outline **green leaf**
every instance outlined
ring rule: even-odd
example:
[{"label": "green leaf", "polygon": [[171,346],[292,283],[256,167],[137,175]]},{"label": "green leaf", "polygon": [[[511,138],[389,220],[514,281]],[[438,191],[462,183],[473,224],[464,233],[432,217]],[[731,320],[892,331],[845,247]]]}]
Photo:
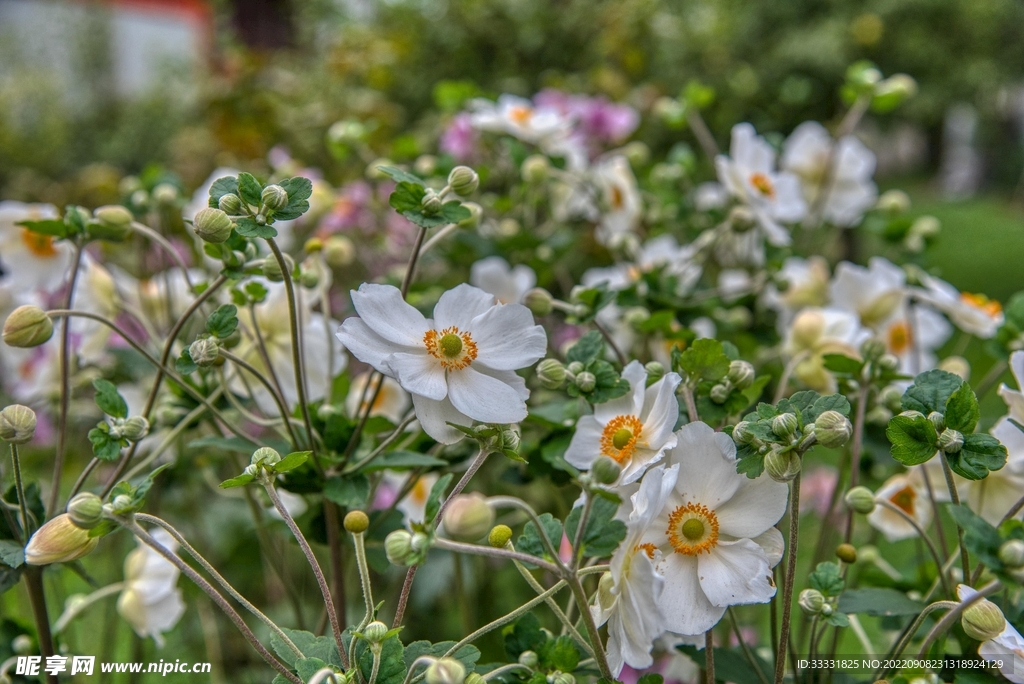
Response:
[{"label": "green leaf", "polygon": [[909,598],[905,593],[892,588],[872,587],[858,589],[851,589],[844,592],[839,596],[837,607],[838,611],[845,614],[860,613],[876,616],[901,616],[918,615],[925,605]]},{"label": "green leaf", "polygon": [[980,409],[976,395],[968,383],[964,382],[948,399],[944,411],[944,420],[946,427],[960,432],[966,435],[975,431],[980,418]]},{"label": "green leaf", "polygon": [[111,461],[116,460],[119,458],[122,445],[120,440],[113,440],[107,431],[97,427],[91,429],[88,433],[88,438],[92,446],[94,455],[100,460]]},{"label": "green leaf", "polygon": [[539,661],[548,669],[558,670],[564,672],[573,672],[577,667],[580,660],[580,653],[572,637],[565,635],[546,642],[538,651]]},{"label": "green leaf", "polygon": [[242,171],[237,178],[237,183],[240,196],[245,202],[253,206],[259,206],[261,203],[261,195],[263,187],[255,177],[248,173]]},{"label": "green leaf", "polygon": [[[445,655],[456,643],[455,641],[445,641],[432,644],[424,639],[408,644],[405,648],[403,657],[407,669],[412,667],[412,663],[418,658],[424,656],[431,656],[439,658]],[[467,674],[474,672],[476,664],[481,655],[478,648],[470,644],[466,644],[449,656],[458,660],[465,666]]]},{"label": "green leaf", "polygon": [[70,233],[69,227],[63,220],[57,219],[46,219],[48,220],[28,221],[19,221],[16,225],[23,227],[35,234],[60,238],[67,238]]},{"label": "green leaf", "polygon": [[1003,539],[997,529],[966,506],[949,504],[947,509],[957,524],[965,532],[964,542],[966,547],[978,556],[980,560],[991,568],[997,570],[1002,568],[1003,564],[998,555]]},{"label": "green leaf", "polygon": [[206,329],[210,334],[219,339],[224,339],[230,336],[236,329],[238,325],[237,310],[237,306],[230,304],[224,304],[211,314],[206,323]]},{"label": "green leaf", "polygon": [[361,508],[365,506],[370,492],[370,486],[369,479],[360,472],[346,477],[337,476],[327,479],[324,486],[323,495],[329,500],[345,508]]},{"label": "green leaf", "polygon": [[[587,522],[582,541],[583,556],[601,558],[610,555],[626,536],[626,526],[622,521],[613,519],[618,507],[612,502],[603,498],[595,498]],[[565,520],[565,535],[571,540],[575,540],[580,518],[582,514],[583,506],[573,509]]]},{"label": "green leaf", "polygon": [[602,356],[604,352],[605,344],[600,332],[596,331],[590,331],[577,340],[568,351],[566,356],[568,363],[577,362],[586,365]]},{"label": "green leaf", "polygon": [[935,428],[931,421],[923,416],[912,416],[898,415],[891,419],[886,430],[886,435],[892,445],[891,452],[894,459],[905,465],[918,465],[931,459],[935,454],[937,450],[936,444],[937,436]]},{"label": "green leaf", "polygon": [[189,347],[185,346],[182,350],[181,354],[175,361],[175,368],[178,373],[182,375],[188,375],[198,370],[198,366],[191,357]]},{"label": "green leaf", "polygon": [[[393,636],[383,641],[376,684],[403,684],[407,671],[404,659],[404,647],[397,636]],[[373,665],[373,655],[363,639],[359,639],[356,646],[356,657],[365,682],[370,682]]]},{"label": "green leaf", "polygon": [[803,419],[805,423],[813,422],[819,416],[823,413],[830,410],[839,412],[843,415],[848,417],[850,412],[851,406],[847,398],[840,394],[834,394],[823,396],[814,401],[813,405],[803,412]]},{"label": "green leaf", "polygon": [[405,470],[413,468],[434,468],[448,465],[447,461],[427,454],[405,451],[391,451],[383,454],[361,468],[360,472],[372,472],[386,469],[393,470]]},{"label": "green leaf", "polygon": [[425,507],[424,523],[429,524],[436,516],[440,508],[441,499],[443,498],[446,490],[453,477],[452,473],[448,473],[439,478],[432,487],[429,493]]},{"label": "green leaf", "polygon": [[218,208],[221,197],[228,194],[239,194],[238,180],[236,177],[230,176],[217,179],[212,185],[210,190],[209,205],[211,207]]},{"label": "green leaf", "polygon": [[818,564],[816,568],[809,576],[809,585],[820,592],[825,596],[831,598],[839,595],[843,590],[845,583],[838,563],[826,561]]},{"label": "green leaf", "polygon": [[730,361],[724,350],[722,343],[716,339],[702,338],[694,341],[690,347],[683,351],[679,358],[679,368],[674,370],[689,377],[693,380],[700,379],[711,381],[717,381],[724,377],[729,371]]},{"label": "green leaf", "polygon": [[220,483],[219,487],[226,489],[240,487],[248,484],[255,480],[253,475],[244,472],[243,474],[233,478],[231,478]]},{"label": "green leaf", "polygon": [[421,212],[422,208],[422,201],[425,195],[425,190],[421,184],[405,181],[401,181],[396,187],[389,197],[389,204],[397,211],[404,214],[406,212]]},{"label": "green leaf", "polygon": [[290,452],[272,467],[275,473],[283,473],[297,468],[307,461],[312,453],[312,451]]},{"label": "green leaf", "polygon": [[0,562],[12,568],[18,568],[24,563],[25,559],[24,550],[21,544],[13,541],[4,539],[0,541]]},{"label": "green leaf", "polygon": [[[318,637],[309,632],[285,628],[281,628],[284,633],[307,658],[315,658],[337,667],[342,667],[334,639],[326,636]],[[272,633],[270,639],[271,647],[282,661],[293,667],[299,658],[293,652],[277,634]]]},{"label": "green leaf", "polygon": [[737,449],[737,461],[736,468],[738,473],[742,474],[746,474],[748,478],[755,479],[763,473],[764,469],[764,455],[749,446],[744,446]]},{"label": "green leaf", "polygon": [[309,199],[313,192],[312,182],[303,176],[284,179],[278,183],[288,194],[288,202],[285,207],[274,212],[274,220],[294,220],[309,210]]},{"label": "green leaf", "polygon": [[980,480],[986,477],[990,471],[1001,469],[1006,464],[1007,456],[1007,450],[996,438],[991,435],[983,433],[964,434],[964,443],[959,452],[946,454],[951,469],[959,475],[970,480]]},{"label": "green leaf", "polygon": [[301,680],[305,682],[311,681],[315,674],[326,666],[326,662],[318,658],[313,657],[311,658],[305,658],[297,659],[294,665],[296,672]]},{"label": "green leaf", "polygon": [[419,177],[413,174],[391,166],[377,166],[376,169],[398,183],[408,183],[423,186],[423,181]]},{"label": "green leaf", "polygon": [[512,661],[516,661],[521,653],[528,651],[537,652],[545,642],[547,638],[541,628],[539,620],[533,613],[525,613],[514,625],[511,629],[505,628],[505,649]]},{"label": "green leaf", "polygon": [[277,230],[268,224],[260,225],[252,218],[245,217],[237,220],[235,226],[235,230],[241,237],[269,239],[278,236]]},{"label": "green leaf", "polygon": [[136,486],[131,489],[131,495],[133,506],[141,508],[144,502],[145,497],[148,493],[155,481],[158,475],[171,466],[171,463],[167,463],[151,471],[149,475]]},{"label": "green leaf", "polygon": [[440,215],[448,224],[455,224],[470,218],[472,214],[469,209],[464,206],[458,201],[451,201],[443,204]]},{"label": "green leaf", "polygon": [[107,415],[117,418],[128,418],[128,407],[126,401],[119,393],[116,386],[112,383],[104,379],[98,379],[93,381],[93,386],[96,391],[95,401],[98,407]]},{"label": "green leaf", "polygon": [[848,616],[840,611],[835,611],[831,615],[824,617],[824,621],[828,624],[834,627],[847,627],[850,623]]},{"label": "green leaf", "polygon": [[949,398],[960,386],[963,382],[959,376],[942,370],[934,369],[920,374],[914,378],[914,382],[906,391],[902,398],[902,406],[904,410],[913,410],[921,412],[926,416],[933,411],[944,412]]},{"label": "green leaf", "polygon": [[585,396],[593,404],[603,403],[625,395],[630,389],[629,381],[619,375],[611,364],[603,360],[596,360],[588,364],[587,370],[595,375],[595,388]]},{"label": "green leaf", "polygon": [[661,674],[653,673],[643,674],[637,681],[637,684],[663,684],[664,678]]},{"label": "green leaf", "polygon": [[[743,652],[737,648],[716,647],[714,651],[715,673],[717,682],[730,682],[734,684],[761,684],[763,678],[768,681],[772,681],[773,673],[769,665],[754,653],[754,658],[763,674],[760,678]],[[675,648],[691,658],[699,667],[704,668],[706,664],[706,653],[704,649],[698,650],[695,646],[687,645],[680,645]]]},{"label": "green leaf", "polygon": [[[531,521],[526,523],[522,533],[516,541],[515,548],[520,552],[549,560],[553,560],[547,551],[536,525]],[[549,513],[543,513],[539,517],[544,532],[554,548],[558,549],[561,542],[563,531],[562,523]]]},{"label": "green leaf", "polygon": [[846,375],[859,376],[864,366],[864,362],[842,354],[823,354],[824,367],[829,371]]}]

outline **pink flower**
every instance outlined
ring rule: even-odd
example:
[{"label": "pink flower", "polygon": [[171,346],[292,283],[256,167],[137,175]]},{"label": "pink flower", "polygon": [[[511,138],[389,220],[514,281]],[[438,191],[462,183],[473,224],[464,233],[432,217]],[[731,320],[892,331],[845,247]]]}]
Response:
[{"label": "pink flower", "polygon": [[838,474],[835,469],[827,467],[820,467],[808,471],[803,477],[800,495],[801,503],[801,513],[808,513],[813,511],[819,518],[828,514],[831,501],[837,481]]},{"label": "pink flower", "polygon": [[477,144],[477,131],[472,127],[470,113],[460,113],[454,117],[441,136],[439,143],[440,151],[453,157],[457,162],[465,162],[471,160],[475,155]]}]

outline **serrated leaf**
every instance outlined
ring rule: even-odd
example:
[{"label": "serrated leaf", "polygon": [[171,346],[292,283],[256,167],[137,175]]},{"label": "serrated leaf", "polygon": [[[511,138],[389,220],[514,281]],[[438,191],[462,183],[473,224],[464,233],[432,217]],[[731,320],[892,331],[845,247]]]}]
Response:
[{"label": "serrated leaf", "polygon": [[99,428],[92,428],[88,433],[88,438],[92,446],[94,455],[100,460],[111,461],[118,459],[120,455],[121,444],[120,440],[114,440],[110,437],[109,433]]},{"label": "serrated leaf", "polygon": [[980,480],[986,477],[990,471],[1001,469],[1006,463],[1007,457],[1007,450],[996,438],[991,435],[983,433],[964,434],[964,443],[958,452],[945,454],[951,469],[960,476],[970,480]]},{"label": "serrated leaf", "polygon": [[511,629],[506,628],[504,645],[507,653],[513,662],[517,660],[520,654],[526,651],[538,651],[548,639],[542,629],[538,618],[532,613],[527,613],[519,618]]},{"label": "serrated leaf", "polygon": [[261,195],[263,187],[255,177],[248,173],[243,172],[238,175],[237,182],[239,193],[242,199],[247,203],[253,206],[259,206],[261,203]]},{"label": "serrated leaf", "polygon": [[226,489],[240,487],[248,484],[254,481],[254,476],[244,472],[243,474],[233,478],[231,478],[220,483],[219,487]]},{"label": "serrated leaf", "polygon": [[93,386],[96,391],[95,400],[98,407],[107,415],[117,418],[128,418],[128,407],[126,401],[119,393],[116,386],[107,380],[103,379],[98,379],[93,381]]},{"label": "serrated leaf", "polygon": [[846,397],[840,394],[833,394],[818,398],[809,408],[803,411],[803,419],[805,423],[813,422],[823,413],[827,411],[836,411],[843,415],[848,417],[851,409],[850,403]]},{"label": "serrated leaf", "polygon": [[[334,639],[326,636],[318,636],[306,631],[282,628],[284,633],[307,658],[316,658],[336,667],[342,667]],[[270,639],[271,646],[280,659],[293,667],[298,658],[295,654],[278,635],[272,633]]]},{"label": "serrated leaf", "polygon": [[[553,560],[547,552],[540,535],[538,528],[532,521],[526,523],[522,533],[516,541],[515,548],[519,551],[540,558]],[[558,549],[562,539],[563,529],[562,523],[549,513],[543,513],[538,517],[547,537],[555,549]]]},{"label": "serrated leaf", "polygon": [[210,334],[219,339],[224,339],[230,336],[237,328],[239,322],[237,316],[237,306],[230,304],[224,304],[212,313],[206,322],[206,329]]},{"label": "serrated leaf", "polygon": [[424,520],[422,521],[426,524],[431,523],[436,516],[440,508],[440,503],[453,477],[452,473],[448,473],[439,478],[434,484],[429,492],[425,507]]},{"label": "serrated leaf", "polygon": [[[397,635],[383,640],[376,684],[403,684],[407,671],[403,656],[404,648]],[[356,657],[365,681],[370,682],[373,666],[373,656],[365,641],[360,639],[356,646]]]},{"label": "serrated leaf", "polygon": [[178,373],[182,375],[188,375],[198,370],[198,366],[191,357],[189,347],[185,346],[182,350],[181,354],[175,361],[175,368]]},{"label": "serrated leaf", "polygon": [[241,236],[251,238],[259,238],[268,239],[278,236],[278,231],[269,224],[260,225],[252,218],[245,217],[237,220],[235,226],[236,233]]},{"label": "serrated leaf", "polygon": [[902,406],[904,410],[917,410],[926,416],[933,411],[944,412],[949,398],[960,386],[963,382],[959,376],[942,370],[934,369],[920,374],[915,377],[914,382],[906,391],[902,398]]},{"label": "serrated leaf", "polygon": [[703,338],[694,341],[679,357],[679,368],[674,370],[689,377],[693,380],[700,379],[711,381],[717,381],[724,377],[729,371],[730,361],[720,341],[708,338]]},{"label": "serrated leaf", "polygon": [[993,569],[1002,569],[1003,564],[998,555],[1003,540],[998,530],[985,520],[963,505],[948,504],[947,509],[956,523],[965,533],[964,542],[966,547],[978,556],[981,561]]},{"label": "serrated leaf", "polygon": [[218,208],[221,197],[228,194],[239,194],[238,181],[236,177],[230,176],[217,179],[211,186],[208,205],[211,207]]},{"label": "serrated leaf", "polygon": [[275,473],[283,473],[297,468],[307,461],[312,453],[312,451],[290,452],[272,467]]},{"label": "serrated leaf", "polygon": [[577,340],[575,344],[568,350],[566,357],[569,363],[576,362],[582,363],[584,366],[597,359],[604,353],[605,343],[599,331],[590,331]]},{"label": "serrated leaf", "polygon": [[398,183],[408,183],[423,186],[423,181],[419,177],[413,174],[391,166],[377,166],[376,169]]},{"label": "serrated leaf", "polygon": [[823,618],[826,623],[834,627],[847,627],[850,623],[848,616],[840,611],[836,611],[830,615]]},{"label": "serrated leaf", "polygon": [[[596,498],[593,502],[582,540],[583,555],[587,557],[603,558],[611,555],[624,538],[626,534],[626,526],[622,521],[614,519],[618,506],[605,498]],[[575,540],[577,530],[582,512],[582,507],[576,507],[568,515],[565,522],[565,534],[571,540]]]},{"label": "serrated leaf", "polygon": [[352,475],[343,477],[338,476],[332,477],[326,480],[323,491],[324,497],[344,508],[361,508],[365,506],[370,493],[370,483],[368,478],[360,472]]},{"label": "serrated leaf", "polygon": [[738,448],[736,468],[738,473],[744,474],[751,479],[755,479],[763,473],[764,469],[764,456],[748,446]]},{"label": "serrated leaf", "polygon": [[917,465],[928,461],[935,455],[937,436],[935,428],[931,421],[922,415],[914,417],[901,415],[897,415],[891,419],[886,430],[886,435],[892,445],[891,452],[894,459],[905,465]]},{"label": "serrated leaf", "polygon": [[399,183],[389,197],[389,202],[390,206],[400,213],[409,212],[420,212],[422,209],[422,201],[425,195],[425,190],[422,185],[410,182],[404,181]]},{"label": "serrated leaf", "polygon": [[824,367],[829,371],[846,375],[859,376],[864,366],[864,361],[860,360],[841,354],[823,354]]},{"label": "serrated leaf", "polygon": [[845,583],[838,563],[826,561],[818,564],[815,570],[810,574],[809,581],[810,587],[815,589],[822,593],[825,597],[834,597],[839,595],[843,590]]},{"label": "serrated leaf", "polygon": [[574,671],[580,662],[580,652],[571,636],[564,635],[555,639],[549,640],[538,650],[539,662],[547,669],[568,672]]},{"label": "serrated leaf", "polygon": [[[456,643],[455,641],[443,641],[432,644],[425,640],[419,640],[406,645],[403,656],[407,670],[417,658],[424,656],[431,656],[439,658],[445,655]],[[475,666],[481,655],[478,648],[470,644],[466,644],[449,656],[458,660],[465,666],[467,675],[475,671]]]},{"label": "serrated leaf", "polygon": [[847,614],[856,614],[860,613],[875,616],[901,616],[918,615],[924,607],[922,603],[909,598],[905,593],[891,588],[873,587],[851,589],[843,592],[839,597],[837,608],[839,612]]},{"label": "serrated leaf", "polygon": [[441,209],[440,216],[445,219],[448,224],[456,224],[470,218],[472,215],[469,209],[464,206],[458,201],[450,201],[443,204]]},{"label": "serrated leaf", "polygon": [[0,539],[0,562],[12,568],[17,568],[24,564],[25,559],[24,550],[21,544],[10,540]]},{"label": "serrated leaf", "polygon": [[980,409],[976,395],[968,383],[963,382],[957,390],[952,393],[946,403],[944,413],[944,421],[947,428],[956,430],[966,435],[974,432],[980,419]]}]

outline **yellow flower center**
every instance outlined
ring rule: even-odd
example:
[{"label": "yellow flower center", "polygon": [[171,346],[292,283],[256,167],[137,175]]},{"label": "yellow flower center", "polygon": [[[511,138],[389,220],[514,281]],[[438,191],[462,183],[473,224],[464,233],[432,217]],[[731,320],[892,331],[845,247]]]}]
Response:
[{"label": "yellow flower center", "polygon": [[453,326],[440,331],[428,330],[424,336],[424,342],[427,352],[432,356],[440,361],[441,366],[448,370],[455,370],[467,367],[478,355],[477,347],[469,332],[460,332],[457,327]]},{"label": "yellow flower center", "polygon": [[611,199],[610,203],[613,210],[621,210],[624,205],[624,193],[620,187],[614,184],[611,188]]},{"label": "yellow flower center", "polygon": [[519,125],[524,125],[532,118],[533,114],[532,108],[524,106],[517,106],[510,108],[508,116],[513,122]]},{"label": "yellow flower center", "polygon": [[761,173],[755,173],[750,176],[750,184],[763,195],[770,198],[774,198],[775,194],[775,188],[769,177],[765,174]]},{"label": "yellow flower center", "polygon": [[1001,304],[997,301],[989,299],[986,295],[963,292],[961,295],[961,301],[970,306],[980,309],[992,318],[996,318],[1002,311]]},{"label": "yellow flower center", "polygon": [[917,496],[916,490],[910,486],[907,486],[894,493],[889,499],[891,503],[899,508],[909,515],[914,517],[915,507],[915,503]]},{"label": "yellow flower center", "polygon": [[656,545],[652,543],[642,543],[644,544],[639,544],[634,548],[634,552],[643,551],[648,558],[654,559],[655,553],[657,549]]},{"label": "yellow flower center", "polygon": [[887,332],[887,345],[891,353],[899,356],[909,351],[913,344],[913,335],[911,329],[906,321],[901,320],[894,323],[890,326]]},{"label": "yellow flower center", "polygon": [[715,513],[702,504],[690,503],[674,509],[670,515],[667,533],[669,541],[676,553],[694,556],[711,550],[717,545],[719,536],[719,523]]},{"label": "yellow flower center", "polygon": [[621,464],[628,463],[635,449],[637,440],[642,431],[642,424],[637,417],[630,415],[622,415],[614,418],[604,427],[601,439],[601,453]]},{"label": "yellow flower center", "polygon": [[56,256],[57,252],[54,246],[54,241],[51,236],[39,234],[29,230],[26,228],[22,228],[22,240],[30,252],[37,257],[44,258],[51,258]]}]

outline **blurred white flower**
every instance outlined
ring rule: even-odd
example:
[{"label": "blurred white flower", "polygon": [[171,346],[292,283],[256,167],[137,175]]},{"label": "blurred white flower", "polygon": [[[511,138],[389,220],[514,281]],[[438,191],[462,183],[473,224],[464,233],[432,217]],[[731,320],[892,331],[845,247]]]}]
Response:
[{"label": "blurred white flower", "polygon": [[491,256],[474,262],[470,269],[470,284],[490,294],[494,295],[500,304],[521,303],[523,296],[536,285],[536,273],[528,265],[520,264],[513,267],[504,259],[499,256]]},{"label": "blurred white flower", "polygon": [[498,304],[492,295],[464,283],[444,293],[435,306],[433,320],[428,319],[406,302],[397,288],[383,285],[365,284],[350,294],[359,317],[347,318],[337,335],[357,358],[396,380],[412,395],[417,417],[426,433],[441,443],[455,443],[463,434],[446,424],[470,425],[473,421],[507,424],[521,421],[528,415],[525,401],[529,394],[524,381],[515,371],[539,360],[546,352],[546,333],[542,327],[535,325],[530,311],[520,304]]},{"label": "blurred white flower", "polygon": [[[425,516],[425,510],[430,491],[439,478],[438,473],[426,473],[418,476],[389,470],[384,472],[383,483],[397,495],[408,487],[408,491],[403,498],[398,501],[395,508],[403,514],[403,524],[429,522],[424,520]],[[413,477],[417,478],[410,482]]]},{"label": "blurred white flower", "polygon": [[[369,416],[383,416],[396,425],[400,423],[409,409],[411,400],[409,396],[393,378],[384,376],[380,389],[369,412]],[[370,399],[369,394],[363,399],[363,393],[371,376],[369,371],[353,378],[345,403],[345,410],[349,417],[355,419],[361,410],[365,410],[366,404]]]},{"label": "blurred white flower", "polygon": [[1024,395],[1020,388],[1024,388],[1024,351],[1015,351],[1010,357],[1009,364],[1018,389],[1012,389],[1004,383],[999,386],[998,393],[1007,405],[1007,414],[997,420],[990,432],[1007,448],[1008,455],[1007,464],[1003,471],[1024,476],[1024,433],[1011,420],[1024,425]]},{"label": "blurred white flower", "polygon": [[592,169],[592,177],[601,193],[602,212],[596,231],[596,238],[602,245],[613,246],[625,236],[634,233],[639,226],[643,211],[640,193],[635,176],[627,159],[620,155],[613,155],[598,162]]},{"label": "blurred white flower", "polygon": [[698,185],[694,191],[694,205],[697,210],[703,212],[724,208],[729,200],[729,191],[721,184],[717,182],[706,182]]},{"label": "blurred white flower", "polygon": [[[933,513],[926,486],[921,472],[915,470],[905,474],[898,474],[889,478],[875,493],[876,500],[884,500],[896,507],[918,523],[922,529],[926,529],[931,522]],[[883,534],[889,542],[894,542],[919,535],[913,525],[897,512],[883,505],[876,505],[875,509],[866,517],[869,524]],[[940,486],[945,491],[944,483],[937,482],[928,474],[934,490],[938,495]]]},{"label": "blurred white flower", "polygon": [[877,332],[886,346],[887,351],[899,359],[898,370],[903,373],[914,375],[936,366],[938,359],[935,353],[949,338],[953,331],[952,326],[943,316],[927,306],[917,305],[912,307],[904,305],[896,314],[876,327]]},{"label": "blurred white flower", "polygon": [[783,266],[778,275],[785,285],[770,284],[765,288],[764,301],[767,306],[779,313],[779,328],[784,331],[799,310],[805,307],[823,307],[828,304],[829,298],[830,272],[828,262],[821,256],[813,256],[807,259],[799,257],[789,257],[783,262]]},{"label": "blurred white flower", "polygon": [[[876,162],[874,154],[854,136],[845,136],[837,143],[820,123],[809,121],[799,125],[784,143],[780,167],[799,176],[802,183],[804,198],[809,206],[815,206],[822,192],[826,192],[823,215],[826,220],[840,227],[850,227],[859,223],[864,213],[874,205],[878,196],[877,188],[872,180]],[[834,164],[831,178],[827,179],[830,160]]]},{"label": "blurred white flower", "polygon": [[530,100],[509,94],[502,94],[496,102],[484,99],[474,99],[469,102],[470,122],[473,127],[484,131],[508,134],[526,142],[537,144],[566,137],[571,131],[572,120],[554,108],[537,107]]},{"label": "blurred white flower", "polygon": [[859,359],[859,347],[870,336],[869,332],[860,326],[857,316],[850,312],[834,308],[809,307],[800,311],[793,320],[789,328],[783,350],[790,359],[801,357],[794,368],[793,375],[810,388],[823,393],[836,392],[836,380],[824,366],[824,354],[839,354]]},{"label": "blurred white flower", "polygon": [[867,268],[845,261],[838,264],[830,289],[831,301],[834,306],[854,312],[859,316],[863,325],[870,328],[875,328],[890,319],[899,308],[906,298],[906,275],[902,269],[883,257],[872,257]]},{"label": "blurred white flower", "polygon": [[913,292],[917,298],[929,304],[946,315],[960,329],[982,339],[991,338],[1002,324],[1004,319],[1001,304],[980,294],[962,293],[950,284],[938,278],[922,273],[921,280],[924,288],[915,288]]},{"label": "blurred white flower", "polygon": [[[180,572],[177,567],[155,551],[140,542],[138,547],[127,555],[124,566],[125,586],[120,595],[117,604],[118,611],[141,638],[152,637],[159,648],[164,645],[163,633],[173,628],[185,611],[181,590],[176,586]],[[177,543],[164,529],[156,529],[149,532],[155,540],[173,553],[179,548]]]},{"label": "blurred white flower", "polygon": [[[291,492],[282,488],[277,488],[277,492],[285,509],[293,519],[299,517],[308,510],[308,504],[303,496]],[[283,520],[283,518],[275,506],[272,505],[267,508],[267,514],[271,517],[278,520]]]},{"label": "blurred white flower", "polygon": [[35,221],[60,218],[59,211],[51,204],[31,204],[15,201],[1,201],[0,206],[0,268],[2,272],[0,282],[18,292],[40,290],[53,293],[63,284],[70,270],[72,251],[69,243],[50,236],[36,233],[16,224],[23,221]]}]

